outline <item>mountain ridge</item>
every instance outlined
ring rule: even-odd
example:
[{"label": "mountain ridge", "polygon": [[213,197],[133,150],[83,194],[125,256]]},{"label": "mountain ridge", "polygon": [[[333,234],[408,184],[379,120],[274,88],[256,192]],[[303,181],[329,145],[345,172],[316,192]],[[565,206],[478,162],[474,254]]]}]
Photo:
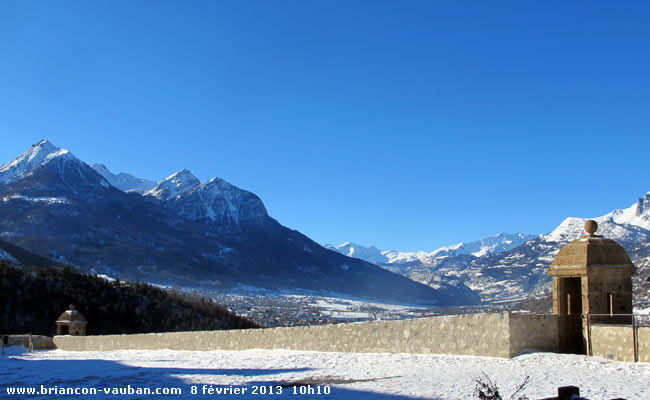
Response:
[{"label": "mountain ridge", "polygon": [[449,246],[445,246],[430,252],[424,251],[403,252],[394,250],[381,250],[374,246],[364,246],[351,242],[347,242],[338,246],[334,246],[330,244],[323,244],[324,247],[337,251],[348,256],[360,258],[370,262],[391,264],[396,263],[406,263],[419,261],[424,262],[440,257],[447,257],[461,255],[466,255],[479,256],[507,251],[520,245],[537,236],[520,233],[509,234],[507,233],[499,233],[499,234],[482,238],[475,241],[467,242],[463,242]]},{"label": "mountain ridge", "polygon": [[183,185],[160,198],[119,190],[94,169],[69,153],[45,141],[41,141],[17,158],[3,166],[0,176],[0,238],[33,252],[92,272],[160,283],[228,290],[243,285],[263,288],[335,292],[366,299],[377,299],[433,305],[463,304],[468,301],[463,293],[452,286],[437,290],[392,273],[364,261],[346,257],[323,248],[301,233],[283,226],[267,214],[262,202],[257,196],[219,179],[197,184],[190,179],[189,190]]},{"label": "mountain ridge", "polygon": [[[650,191],[628,207],[614,210],[602,216],[593,218],[583,218],[571,217],[566,218],[551,232],[536,236],[507,250],[476,255],[472,254],[457,254],[448,256],[440,249],[430,253],[424,252],[412,252],[400,257],[395,257],[378,265],[422,283],[435,287],[439,281],[460,282],[480,296],[481,301],[485,303],[510,303],[544,296],[550,292],[550,278],[546,271],[560,248],[570,241],[584,235],[584,224],[587,219],[594,219],[599,225],[598,234],[617,241],[625,248],[638,269],[633,279],[635,286],[635,303],[642,304],[650,303]],[[454,248],[457,244],[442,249]],[[382,255],[389,255],[385,250]]]},{"label": "mountain ridge", "polygon": [[148,191],[154,188],[157,184],[156,182],[136,177],[127,173],[123,173],[113,174],[104,164],[97,163],[89,165],[101,175],[113,186],[125,192],[134,192],[139,194],[143,194]]}]

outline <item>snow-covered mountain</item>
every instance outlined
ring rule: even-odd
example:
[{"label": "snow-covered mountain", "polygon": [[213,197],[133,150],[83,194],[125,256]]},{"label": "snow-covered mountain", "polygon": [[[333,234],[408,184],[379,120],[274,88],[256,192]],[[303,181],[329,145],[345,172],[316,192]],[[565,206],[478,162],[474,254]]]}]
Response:
[{"label": "snow-covered mountain", "polygon": [[[550,278],[547,273],[547,269],[561,247],[570,241],[576,239],[585,234],[584,225],[587,219],[594,219],[599,223],[598,234],[616,240],[625,248],[638,269],[637,273],[633,278],[635,289],[635,301],[638,303],[650,301],[650,294],[643,281],[648,279],[648,258],[650,254],[650,230],[646,229],[650,210],[647,206],[650,192],[628,208],[618,209],[600,217],[582,218],[568,217],[555,229],[551,232],[533,239],[510,251],[470,260],[464,268],[455,274],[472,289],[479,291],[484,301],[506,301],[538,296],[550,292]],[[434,275],[445,269],[438,267],[435,271],[431,268],[428,272]]]},{"label": "snow-covered mountain", "polygon": [[173,199],[177,196],[181,195],[194,188],[200,185],[200,181],[187,169],[184,169],[173,174],[165,179],[156,186],[145,193],[145,196],[150,196],[164,202]]},{"label": "snow-covered mountain", "polygon": [[1,166],[0,167],[0,184],[10,184],[31,175],[36,167],[54,162],[61,164],[66,162],[77,163],[80,161],[67,150],[58,148],[46,140],[42,140],[33,146],[14,160]]},{"label": "snow-covered mountain", "polygon": [[162,203],[164,207],[173,211],[179,215],[192,220],[209,220],[213,222],[219,221],[232,227],[240,226],[240,222],[247,223],[263,222],[269,216],[261,200],[251,192],[241,189],[219,178],[214,178],[206,182],[202,183],[187,170],[182,170],[167,178],[152,190],[144,194],[148,197],[156,199]]},{"label": "snow-covered mountain", "polygon": [[469,255],[477,257],[508,251],[536,237],[537,236],[518,233],[512,234],[500,233],[497,235],[483,238],[476,241],[458,244],[441,248],[431,252],[420,251],[412,252],[403,252],[392,250],[388,250],[382,251],[374,246],[366,247],[351,242],[347,242],[339,246],[333,246],[325,243],[324,247],[341,253],[348,256],[362,259],[380,265],[403,264],[421,263],[428,265],[432,265],[441,260],[451,257],[463,255]]},{"label": "snow-covered mountain", "polygon": [[[174,174],[140,196],[123,191],[135,191],[133,186],[120,189],[108,178],[67,151],[42,140],[11,162],[0,166],[0,238],[43,256],[107,275],[146,279],[160,282],[231,287],[241,284],[286,289],[329,290],[362,298],[383,299],[387,296],[407,302],[428,299],[437,304],[455,304],[508,302],[542,294],[550,290],[547,268],[562,245],[582,235],[585,218],[567,218],[552,232],[537,237],[502,234],[472,242],[445,247],[432,252],[400,252],[348,243],[328,251],[298,232],[285,228],[269,216],[260,197],[217,178],[202,183],[186,169]],[[618,241],[624,246],[639,269],[636,278],[637,302],[650,297],[650,191],[629,207],[595,218],[600,226],[599,233]],[[370,261],[382,268],[344,255]]]},{"label": "snow-covered mountain", "polygon": [[[583,225],[587,219],[595,219],[599,225],[598,234],[616,240],[627,250],[638,269],[634,278],[635,286],[635,302],[640,303],[650,302],[650,191],[629,207],[615,210],[605,215],[594,218],[566,218],[552,233],[536,236],[519,234],[511,235],[502,234],[474,242],[441,248],[433,252],[409,252],[379,251],[384,260],[375,255],[372,262],[394,272],[402,274],[414,280],[438,288],[441,281],[450,284],[463,285],[479,296],[482,302],[489,303],[511,302],[550,293],[550,278],[546,270],[561,247],[585,234]],[[353,245],[353,252],[347,244],[334,249],[347,255],[361,257],[366,255],[363,246]]]},{"label": "snow-covered mountain", "polygon": [[[611,238],[623,243],[633,243],[638,241],[640,237],[644,237],[650,230],[650,192],[643,196],[635,203],[628,208],[618,209],[599,217],[593,218],[599,225],[598,234]],[[575,239],[584,234],[584,224],[586,220],[591,218],[577,218],[571,217],[565,219],[557,228],[550,233],[543,236],[543,240],[551,242],[564,242]]]},{"label": "snow-covered mountain", "polygon": [[0,167],[0,239],[41,256],[101,274],[129,279],[139,279],[157,283],[207,287],[213,290],[226,290],[242,286],[289,291],[309,291],[313,293],[337,293],[355,298],[420,304],[459,305],[474,299],[453,286],[443,286],[437,290],[392,273],[375,265],[325,249],[297,231],[286,228],[269,216],[260,198],[217,177],[202,184],[187,170],[174,174],[143,195],[128,193],[110,183],[111,175],[107,178],[66,150],[58,148],[48,141],[40,141],[14,160]]},{"label": "snow-covered mountain", "polygon": [[96,163],[90,165],[93,169],[101,175],[113,186],[125,192],[133,192],[142,194],[156,187],[157,183],[149,180],[139,178],[127,173],[120,173],[116,175],[109,171],[107,167],[102,164]]},{"label": "snow-covered mountain", "polygon": [[338,246],[334,246],[330,244],[324,244],[323,247],[336,251],[347,256],[361,259],[377,264],[384,264],[389,262],[389,259],[381,250],[374,246],[366,247],[351,242],[347,242]]}]

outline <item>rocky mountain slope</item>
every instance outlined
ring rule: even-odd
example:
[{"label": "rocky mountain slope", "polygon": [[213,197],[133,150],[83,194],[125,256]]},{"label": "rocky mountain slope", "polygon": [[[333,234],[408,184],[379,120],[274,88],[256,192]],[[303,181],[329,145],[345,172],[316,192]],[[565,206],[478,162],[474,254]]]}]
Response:
[{"label": "rocky mountain slope", "polygon": [[[506,242],[490,238],[467,245],[461,244],[430,252],[397,253],[392,251],[377,251],[383,258],[373,263],[433,287],[439,287],[440,282],[465,286],[481,298],[481,302],[494,304],[518,301],[542,296],[550,291],[550,279],[546,270],[561,247],[584,234],[584,222],[588,219],[595,219],[599,225],[598,233],[619,242],[627,250],[638,269],[634,279],[636,304],[650,303],[650,191],[628,208],[615,210],[598,218],[566,218],[553,232],[535,237],[518,234],[513,238],[504,234],[498,235],[512,243],[512,248],[493,246],[486,250],[476,244],[485,243]],[[336,249],[351,256],[365,255],[365,248],[347,243]]]},{"label": "rocky mountain slope", "polygon": [[320,293],[334,293],[357,298],[391,300],[412,303],[447,305],[466,303],[468,299],[462,288],[444,283],[436,290],[366,262],[325,249],[297,231],[286,228],[269,216],[262,202],[256,195],[216,178],[202,184],[186,170],[172,175],[142,195],[126,187],[126,192],[115,187],[111,176],[106,177],[67,151],[42,140],[14,160],[0,167],[0,238],[40,255],[98,273],[135,280],[228,290],[243,286],[249,286],[288,291],[314,291]]},{"label": "rocky mountain slope", "polygon": [[249,191],[243,190],[219,178],[214,178],[206,182],[202,183],[187,170],[182,170],[166,179],[151,190],[144,194],[145,198],[154,199],[168,209],[178,215],[191,220],[205,221],[210,223],[219,222],[223,228],[229,227],[236,229],[242,224],[263,224],[269,217],[261,199]]}]

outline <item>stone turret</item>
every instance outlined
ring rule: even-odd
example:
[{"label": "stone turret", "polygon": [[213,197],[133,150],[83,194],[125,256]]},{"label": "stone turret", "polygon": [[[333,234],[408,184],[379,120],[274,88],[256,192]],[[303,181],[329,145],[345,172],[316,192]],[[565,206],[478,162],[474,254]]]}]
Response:
[{"label": "stone turret", "polygon": [[71,304],[68,310],[62,313],[56,322],[57,329],[56,334],[61,335],[86,336],[86,328],[87,322],[84,316],[76,310],[75,306]]},{"label": "stone turret", "polygon": [[553,281],[553,313],[560,316],[560,344],[564,351],[580,353],[584,352],[583,329],[585,325],[583,320],[587,314],[632,314],[632,278],[635,268],[624,248],[615,241],[595,234],[599,226],[594,220],[588,220],[585,224],[586,235],[570,242],[559,251],[548,271]]}]

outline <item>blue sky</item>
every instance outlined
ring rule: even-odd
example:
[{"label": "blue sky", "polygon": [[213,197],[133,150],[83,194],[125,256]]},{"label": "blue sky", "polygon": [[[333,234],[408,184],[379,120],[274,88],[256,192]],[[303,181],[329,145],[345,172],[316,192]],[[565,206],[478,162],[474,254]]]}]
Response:
[{"label": "blue sky", "polygon": [[338,244],[348,240],[385,249],[428,250],[501,232],[546,233],[568,216],[597,216],[631,204],[650,189],[648,162],[650,115],[650,6],[643,2],[283,1],[152,1],[34,2],[2,0],[0,6],[0,162],[8,161],[44,137],[90,163],[103,162],[114,172],[126,172],[156,181],[186,167],[203,181],[216,175],[259,195],[274,218],[318,241]]}]

